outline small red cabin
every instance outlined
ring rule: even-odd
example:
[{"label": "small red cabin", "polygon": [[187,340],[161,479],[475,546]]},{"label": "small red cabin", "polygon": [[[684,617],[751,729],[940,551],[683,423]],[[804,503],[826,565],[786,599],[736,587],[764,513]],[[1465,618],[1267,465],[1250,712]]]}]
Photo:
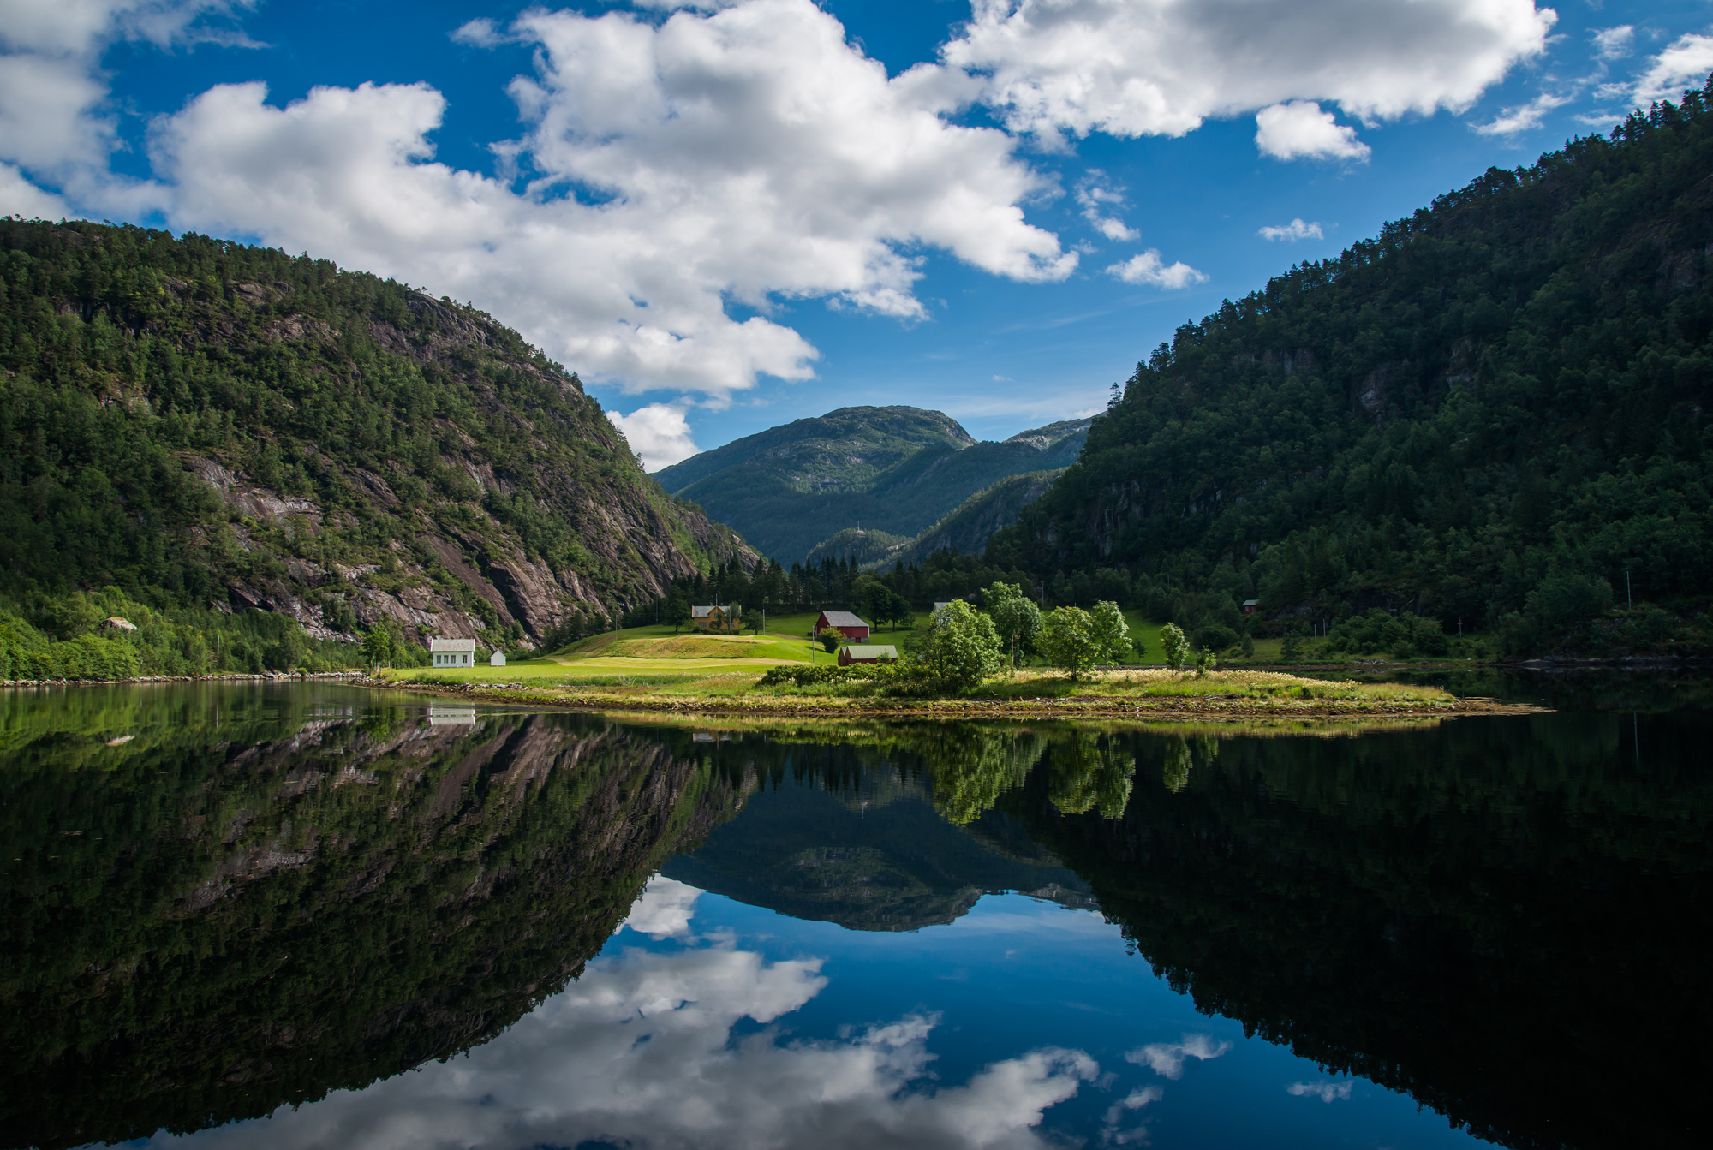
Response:
[{"label": "small red cabin", "polygon": [[821,612],[815,624],[814,630],[816,634],[828,628],[836,629],[848,639],[859,643],[869,638],[871,626],[852,612],[844,611],[830,610]]}]

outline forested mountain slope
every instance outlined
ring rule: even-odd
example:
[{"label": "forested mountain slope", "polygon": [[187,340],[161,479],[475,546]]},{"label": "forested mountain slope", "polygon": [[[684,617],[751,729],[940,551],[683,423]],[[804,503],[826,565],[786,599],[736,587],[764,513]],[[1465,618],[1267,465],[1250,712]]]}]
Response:
[{"label": "forested mountain slope", "polygon": [[670,493],[700,505],[711,517],[729,524],[769,557],[788,564],[814,556],[870,558],[873,539],[839,533],[855,529],[882,534],[887,545],[923,531],[971,496],[1017,473],[1065,466],[1075,458],[1086,433],[1087,421],[1066,421],[1022,433],[1003,442],[976,442],[956,421],[942,413],[906,407],[844,408],[749,436],[660,471],[657,477]]},{"label": "forested mountain slope", "polygon": [[55,225],[0,219],[0,606],[23,611],[50,634],[89,625],[89,609],[64,609],[67,598],[112,586],[156,609],[284,613],[319,637],[349,636],[356,628],[391,619],[404,633],[479,636],[496,643],[585,629],[712,563],[753,561],[734,535],[664,495],[577,380],[487,315],[393,282],[338,270],[332,263],[198,237],[80,223]]},{"label": "forested mountain slope", "polygon": [[[1242,598],[1260,598],[1260,618],[1282,628],[1383,606],[1500,631],[1510,649],[1598,645],[1602,627],[1619,620],[1639,643],[1703,612],[1713,589],[1713,345],[1713,108],[1704,92],[1632,117],[1608,138],[1584,138],[1520,171],[1493,170],[1331,260],[1296,268],[1196,324],[1187,324],[1137,368],[1119,401],[1093,425],[1082,458],[990,549],[989,561],[1045,573],[1062,597],[1113,588],[1163,610],[1198,597],[1233,616]],[[1607,617],[1607,607],[1623,607],[1628,570],[1639,610]]]}]

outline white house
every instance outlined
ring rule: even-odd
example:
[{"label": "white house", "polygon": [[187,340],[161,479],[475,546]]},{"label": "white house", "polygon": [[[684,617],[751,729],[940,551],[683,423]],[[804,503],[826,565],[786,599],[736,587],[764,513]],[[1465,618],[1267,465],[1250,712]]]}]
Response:
[{"label": "white house", "polygon": [[502,667],[506,665],[506,657],[503,651],[497,650],[492,652],[489,661],[490,665],[494,667]]},{"label": "white house", "polygon": [[429,641],[433,667],[473,667],[475,658],[476,644],[474,639],[450,639],[434,638]]}]

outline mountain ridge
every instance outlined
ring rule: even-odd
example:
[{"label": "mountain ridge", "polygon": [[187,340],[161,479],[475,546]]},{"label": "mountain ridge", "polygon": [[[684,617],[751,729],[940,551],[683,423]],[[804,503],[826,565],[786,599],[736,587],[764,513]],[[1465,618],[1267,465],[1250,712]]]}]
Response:
[{"label": "mountain ridge", "polygon": [[847,537],[858,551],[870,549],[867,534],[883,535],[888,546],[915,537],[970,498],[1013,474],[1064,467],[1077,457],[1089,420],[1065,420],[1021,432],[1003,441],[977,441],[945,413],[903,406],[839,408],[818,417],[793,421],[716,448],[656,473],[664,488],[735,528],[757,548],[786,564],[834,552]]},{"label": "mountain ridge", "polygon": [[0,466],[0,605],[21,609],[62,639],[93,623],[62,626],[53,604],[112,587],[151,607],[217,616],[264,611],[294,618],[311,638],[350,640],[358,629],[388,622],[413,639],[435,633],[524,646],[595,628],[679,578],[719,563],[756,561],[736,535],[660,491],[579,380],[488,315],[388,280],[264,248],[132,227],[0,221],[0,441],[10,445]]}]

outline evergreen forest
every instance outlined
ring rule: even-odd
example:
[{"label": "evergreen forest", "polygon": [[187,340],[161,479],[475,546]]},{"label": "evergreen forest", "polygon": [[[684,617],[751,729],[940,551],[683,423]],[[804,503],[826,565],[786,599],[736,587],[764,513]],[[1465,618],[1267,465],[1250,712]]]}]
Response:
[{"label": "evergreen forest", "polygon": [[[1508,654],[1661,652],[1713,646],[1713,420],[1713,86],[1632,116],[1609,135],[1582,138],[1518,171],[1494,169],[1328,261],[1301,265],[1177,333],[1147,356],[1091,430],[1081,458],[971,567],[974,586],[991,570],[1030,570],[1064,601],[1115,597],[1205,630],[1306,635],[1379,614],[1424,619],[1449,633],[1483,630]],[[1244,599],[1260,600],[1252,618],[1239,614]]]},{"label": "evergreen forest", "polygon": [[[128,227],[0,221],[0,679],[307,668],[350,663],[358,630],[384,626],[413,641],[431,633],[474,637],[491,647],[540,644],[602,628],[629,607],[715,562],[747,562],[737,538],[659,490],[577,379],[483,313],[390,280],[340,270],[330,262],[206,238]],[[126,619],[135,632],[101,628],[110,615]]]}]

